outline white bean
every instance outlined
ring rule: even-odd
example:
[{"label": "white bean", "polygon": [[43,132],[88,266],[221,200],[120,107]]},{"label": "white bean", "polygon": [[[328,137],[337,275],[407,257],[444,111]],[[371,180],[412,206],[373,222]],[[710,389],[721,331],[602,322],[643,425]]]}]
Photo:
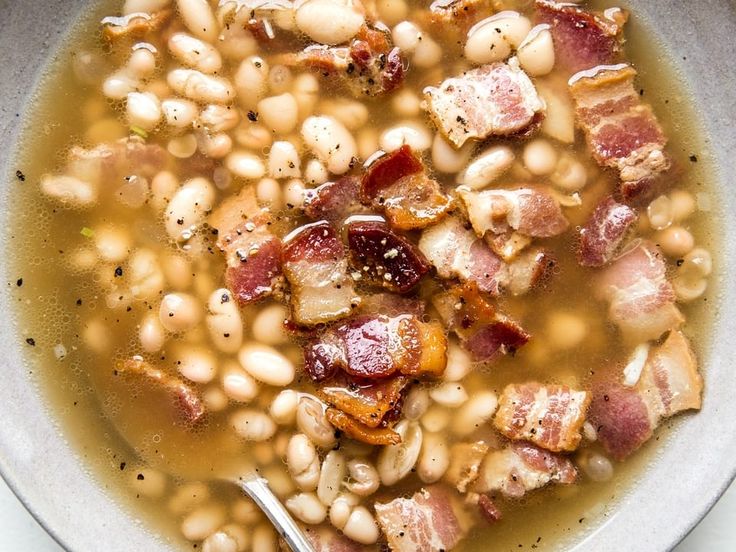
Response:
[{"label": "white bean", "polygon": [[262,125],[245,122],[236,129],[234,134],[237,142],[242,146],[257,151],[261,151],[267,148],[273,142],[273,136],[271,132]]},{"label": "white bean", "polygon": [[237,362],[229,361],[223,367],[221,377],[221,381],[222,387],[226,395],[231,399],[238,402],[246,403],[254,399],[257,395],[259,390],[258,384]]},{"label": "white bean", "polygon": [[227,168],[236,176],[248,180],[255,180],[264,176],[266,171],[265,165],[260,157],[255,154],[241,150],[237,150],[229,154],[225,161]]},{"label": "white bean", "polygon": [[269,175],[273,178],[283,178],[300,177],[301,175],[299,154],[297,150],[291,142],[287,141],[275,141],[271,147],[269,155],[268,166]]},{"label": "white bean", "polygon": [[228,396],[218,387],[211,386],[203,391],[202,398],[203,402],[206,409],[211,412],[220,412],[224,410],[228,407]]},{"label": "white bean", "polygon": [[421,114],[421,100],[414,92],[408,89],[400,89],[399,91],[392,95],[391,104],[394,111],[401,117],[415,117]]},{"label": "white bean", "polygon": [[661,248],[664,253],[672,258],[681,257],[685,255],[693,249],[694,245],[694,239],[691,233],[681,226],[671,226],[656,233],[654,238]]},{"label": "white bean", "polygon": [[472,359],[465,349],[461,347],[456,341],[450,341],[448,346],[447,359],[447,365],[443,377],[446,381],[453,382],[457,382],[463,379],[472,369]]},{"label": "white bean", "polygon": [[156,211],[163,211],[169,203],[179,186],[179,182],[176,176],[168,171],[161,171],[151,180],[151,204]]},{"label": "white bean", "polygon": [[708,282],[705,278],[686,278],[681,276],[673,278],[672,284],[677,300],[681,302],[690,302],[702,296],[705,292],[707,290]]},{"label": "white bean", "polygon": [[424,483],[433,483],[439,480],[448,469],[450,462],[449,449],[447,443],[441,434],[433,433],[426,433],[424,437],[420,454],[417,466],[417,474]]},{"label": "white bean", "polygon": [[357,146],[353,137],[347,129],[334,118],[325,116],[313,116],[306,119],[302,126],[301,133],[306,146],[325,164],[330,172],[337,175],[343,174],[349,170],[353,164],[353,160],[357,152]]},{"label": "white bean", "polygon": [[304,170],[304,179],[307,184],[313,187],[325,183],[330,178],[326,168],[322,162],[316,159],[310,159],[307,163]]},{"label": "white bean", "polygon": [[200,541],[204,539],[209,535],[216,531],[219,526],[225,521],[225,511],[223,507],[219,505],[211,504],[200,507],[184,518],[181,524],[181,532],[187,540],[194,541]]},{"label": "white bean", "polygon": [[103,94],[108,98],[115,100],[121,100],[125,99],[127,95],[135,90],[138,85],[138,81],[124,71],[118,71],[104,80],[103,85]]},{"label": "white bean", "polygon": [[257,107],[258,114],[263,124],[274,133],[279,134],[287,134],[293,131],[296,127],[298,120],[298,105],[293,95],[289,92],[280,95],[268,97],[263,99],[258,102]]},{"label": "white bean", "polygon": [[347,474],[347,468],[346,459],[343,453],[339,451],[333,450],[328,453],[325,458],[322,467],[317,487],[317,496],[324,505],[329,506],[337,497],[340,491],[341,485]]},{"label": "white bean", "polygon": [[697,208],[696,201],[692,194],[684,190],[677,189],[670,191],[670,198],[673,218],[675,222],[680,222],[691,216]]},{"label": "white bean", "polygon": [[599,482],[609,481],[613,476],[614,472],[613,466],[609,459],[598,453],[591,453],[584,456],[582,464],[583,470],[588,477],[594,481]]},{"label": "white bean", "polygon": [[305,196],[305,187],[303,182],[299,178],[288,180],[285,184],[283,190],[284,201],[289,209],[299,209],[303,207]]},{"label": "white bean", "polygon": [[263,178],[256,184],[256,195],[259,205],[270,208],[275,211],[279,210],[283,207],[283,202],[281,186],[274,178]]},{"label": "white bean", "polygon": [[484,64],[504,60],[510,55],[511,49],[519,46],[531,29],[531,24],[528,19],[515,12],[504,11],[476,23],[468,32],[468,37],[464,48],[465,57],[470,61],[477,64]]},{"label": "white bean", "polygon": [[214,355],[208,350],[202,347],[194,345],[187,345],[180,348],[177,355],[177,367],[180,374],[191,381],[202,384],[211,382],[216,374],[216,361]]},{"label": "white bean", "polygon": [[345,42],[355,36],[365,21],[364,16],[355,9],[352,4],[337,0],[311,0],[300,5],[296,12],[296,24],[299,30],[306,34],[313,40],[320,43],[333,45]]},{"label": "white bean", "polygon": [[469,142],[464,145],[459,149],[456,149],[438,133],[435,136],[432,143],[432,159],[434,167],[437,171],[444,173],[456,173],[462,170],[462,169],[468,161],[473,151],[474,145]]},{"label": "white bean", "polygon": [[252,56],[243,60],[234,76],[234,81],[240,102],[245,109],[254,109],[262,98],[264,98],[268,90],[268,82],[269,66],[265,60],[257,56]]},{"label": "white bean", "polygon": [[202,552],[238,552],[239,548],[237,540],[224,531],[218,531],[211,534],[202,542]]},{"label": "white bean", "polygon": [[305,434],[297,434],[291,437],[287,449],[286,461],[288,469],[294,481],[299,488],[304,491],[313,491],[318,488],[318,483],[321,479],[320,460],[314,445]]},{"label": "white bean", "polygon": [[272,386],[282,387],[288,385],[293,381],[295,374],[295,368],[291,361],[282,354],[272,347],[252,342],[243,346],[238,353],[239,360],[244,369],[253,377],[257,380]]},{"label": "white bean", "polygon": [[217,39],[219,28],[211,7],[207,0],[177,0],[177,4],[180,15],[185,25],[195,36],[213,44]]},{"label": "white bean", "polygon": [[359,459],[352,459],[347,463],[349,477],[344,486],[353,493],[359,496],[368,496],[376,492],[380,485],[380,477],[375,467],[368,460]]},{"label": "white bean", "polygon": [[139,249],[132,254],[128,262],[128,272],[130,280],[130,289],[131,295],[135,298],[145,300],[158,296],[162,291],[164,283],[163,273],[160,266],[158,255],[152,251],[147,249]]},{"label": "white bean", "polygon": [[428,69],[438,64],[441,60],[443,53],[442,47],[428,35],[424,34],[415,49],[412,57],[412,61],[418,68]]},{"label": "white bean", "polygon": [[116,263],[122,262],[128,255],[131,249],[131,240],[129,234],[121,228],[109,226],[100,226],[95,228],[95,232],[94,239],[97,250],[104,261]]},{"label": "white bean", "polygon": [[206,127],[209,132],[214,133],[229,131],[237,126],[240,120],[239,111],[232,106],[227,106],[215,104],[210,104],[203,109],[199,116],[199,122]]},{"label": "white bean", "polygon": [[284,425],[293,425],[296,419],[297,408],[299,400],[299,393],[290,389],[284,389],[276,396],[271,404],[269,412],[271,416],[277,424]]},{"label": "white bean", "polygon": [[370,545],[376,543],[380,535],[379,529],[373,516],[364,506],[356,506],[352,511],[347,521],[342,530],[345,536],[352,540],[364,545]]},{"label": "white bean", "polygon": [[551,33],[547,24],[535,26],[520,45],[518,49],[517,56],[521,68],[527,73],[532,76],[542,76],[551,72],[554,66],[555,60],[554,46]]},{"label": "white bean", "polygon": [[423,434],[418,422],[403,420],[396,425],[394,429],[402,437],[402,442],[396,445],[385,446],[380,452],[377,463],[377,469],[383,484],[387,486],[395,484],[409,473],[415,465],[420,453]]},{"label": "white bean", "polygon": [[472,161],[463,172],[458,175],[457,182],[473,189],[481,189],[486,187],[505,173],[513,164],[515,156],[512,150],[508,146],[498,145],[489,148],[485,150]]},{"label": "white bean", "polygon": [[163,297],[159,311],[159,319],[163,327],[170,332],[183,332],[193,328],[200,322],[202,315],[201,307],[196,299],[190,295],[182,293],[170,293]]},{"label": "white bean", "polygon": [[210,74],[218,72],[222,66],[222,59],[219,53],[214,47],[207,43],[186,33],[178,32],[170,36],[168,43],[168,48],[175,57],[185,65],[204,73]]},{"label": "white bean", "polygon": [[554,171],[557,163],[557,153],[553,146],[547,141],[543,139],[535,139],[527,144],[523,152],[523,161],[526,168],[534,175],[541,176],[550,174]]},{"label": "white bean", "polygon": [[410,420],[418,420],[427,410],[430,404],[429,393],[425,387],[414,386],[409,392],[406,397],[403,410],[403,413],[406,418]]},{"label": "white bean", "polygon": [[373,127],[368,127],[361,129],[358,133],[357,137],[358,155],[363,159],[369,159],[373,154],[379,150],[379,135],[377,130]]},{"label": "white bean", "polygon": [[542,122],[541,131],[548,136],[565,144],[572,144],[575,140],[575,117],[573,104],[566,87],[562,88],[546,83],[542,80],[537,80],[535,84],[539,93],[547,107],[545,117]]},{"label": "white bean", "polygon": [[167,150],[170,154],[179,159],[188,159],[196,153],[198,147],[198,143],[196,138],[193,134],[189,133],[177,137],[171,138],[167,144]]},{"label": "white bean", "polygon": [[651,227],[657,230],[661,230],[670,226],[673,221],[672,211],[670,198],[665,195],[661,195],[651,201],[647,207],[647,214]]},{"label": "white bean", "polygon": [[170,4],[172,0],[125,0],[122,13],[125,15],[129,15],[135,13],[145,13],[152,14],[164,8]]},{"label": "white bean", "polygon": [[580,345],[588,334],[588,326],[585,321],[579,315],[563,311],[555,311],[548,317],[547,328],[548,340],[549,344],[559,350],[570,350]]},{"label": "white bean", "polygon": [[139,127],[147,131],[154,129],[162,118],[162,114],[160,102],[157,96],[149,92],[132,92],[127,95],[126,113],[127,112],[128,125]]},{"label": "white bean", "polygon": [[188,258],[180,254],[172,252],[167,252],[162,259],[162,267],[167,281],[171,287],[178,291],[184,291],[191,287],[193,279],[193,269]]},{"label": "white bean", "polygon": [[471,396],[467,402],[459,409],[453,418],[451,428],[454,433],[461,437],[466,437],[478,429],[491,419],[496,410],[498,402],[497,397],[492,391],[480,391]]},{"label": "white bean", "polygon": [[293,83],[293,77],[289,68],[284,65],[276,65],[270,69],[268,80],[270,90],[275,94],[281,94],[287,92],[291,87]]},{"label": "white bean", "polygon": [[325,405],[315,398],[310,396],[301,396],[299,400],[297,408],[296,419],[297,426],[301,432],[305,434],[317,445],[326,449],[331,448],[336,442],[334,427],[330,424],[325,415]]},{"label": "white bean", "polygon": [[257,525],[253,532],[252,552],[277,552],[279,548],[278,543],[277,536],[270,522]]},{"label": "white bean", "polygon": [[168,501],[167,506],[172,513],[178,516],[190,511],[197,506],[202,504],[210,498],[210,491],[208,486],[201,482],[191,482],[180,485],[176,489],[173,495]]},{"label": "white bean", "polygon": [[376,8],[380,17],[380,20],[384,22],[388,25],[394,25],[408,16],[409,9],[405,0],[377,0],[375,3]]},{"label": "white bean", "polygon": [[205,156],[214,159],[221,159],[228,155],[232,150],[232,140],[228,134],[224,133],[219,133],[211,134],[201,127],[196,134],[199,151]]},{"label": "white bean", "polygon": [[152,468],[141,468],[132,470],[128,467],[129,473],[129,483],[136,493],[151,498],[159,498],[164,495],[168,483],[166,474]]},{"label": "white bean", "polygon": [[402,21],[395,26],[392,30],[392,37],[393,43],[397,46],[404,52],[409,54],[413,53],[423,36],[423,34],[415,24],[409,21]]},{"label": "white bean", "polygon": [[177,93],[197,102],[210,103],[229,103],[235,99],[235,91],[229,81],[225,78],[208,75],[196,70],[190,69],[174,69],[167,74],[167,84]]},{"label": "white bean", "polygon": [[354,507],[359,504],[359,498],[355,495],[348,493],[341,493],[333,502],[329,510],[330,521],[337,529],[342,530],[346,524]]},{"label": "white bean", "polygon": [[250,542],[250,531],[246,532],[246,529],[241,525],[237,525],[233,523],[230,523],[224,526],[218,531],[226,534],[236,542],[237,552],[243,552],[248,549]]},{"label": "white bean", "polygon": [[562,154],[558,161],[554,172],[550,176],[550,180],[558,187],[567,192],[575,192],[584,188],[587,182],[587,172],[583,164],[577,160],[572,155],[566,154]]},{"label": "white bean", "polygon": [[289,315],[286,307],[280,304],[274,303],[259,310],[255,318],[251,329],[254,339],[259,342],[269,345],[282,345],[288,342],[288,337],[286,333],[284,324]]},{"label": "white bean", "polygon": [[224,353],[233,353],[239,350],[242,344],[243,332],[242,323],[239,310],[229,290],[222,288],[213,292],[208,303],[209,314],[206,319],[206,323],[215,347]]},{"label": "white bean", "polygon": [[230,418],[230,422],[233,428],[238,435],[247,441],[254,441],[259,442],[268,440],[276,433],[276,425],[268,415],[258,410],[252,409],[240,409],[233,413]]},{"label": "white bean", "polygon": [[44,175],[41,179],[41,191],[46,195],[70,207],[87,207],[93,205],[97,200],[97,188],[94,184],[71,176],[61,175]]},{"label": "white bean", "polygon": [[405,121],[384,131],[381,135],[379,140],[379,144],[382,149],[387,152],[391,152],[397,150],[404,145],[409,145],[414,151],[422,151],[428,149],[432,144],[432,136],[429,130],[423,124],[413,121]]},{"label": "white bean", "polygon": [[447,409],[439,405],[432,405],[421,418],[420,421],[423,427],[428,431],[438,433],[444,430],[450,424],[450,414]]},{"label": "white bean", "polygon": [[202,223],[207,215],[213,208],[215,199],[215,188],[206,178],[196,177],[184,183],[175,193],[168,205],[165,212],[165,225],[168,236],[176,241],[187,240],[191,235],[192,231]]},{"label": "white bean", "polygon": [[177,98],[167,98],[161,102],[162,111],[166,124],[175,128],[183,128],[190,127],[197,116],[197,107],[195,103],[188,100]]},{"label": "white bean", "polygon": [[296,77],[294,81],[293,94],[297,102],[299,110],[299,119],[301,120],[311,115],[318,100],[319,96],[319,82],[313,73],[302,73]]},{"label": "white bean", "polygon": [[140,326],[138,334],[141,346],[145,352],[152,353],[159,351],[163,346],[166,340],[165,331],[157,316],[153,314],[148,314],[143,320]]},{"label": "white bean", "polygon": [[434,401],[443,406],[450,408],[456,408],[462,405],[468,398],[467,392],[461,383],[448,381],[430,390],[429,394]]}]

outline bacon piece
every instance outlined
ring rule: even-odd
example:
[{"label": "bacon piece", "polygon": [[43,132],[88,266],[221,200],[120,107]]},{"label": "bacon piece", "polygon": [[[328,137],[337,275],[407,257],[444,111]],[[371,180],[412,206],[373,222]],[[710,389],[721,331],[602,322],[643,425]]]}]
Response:
[{"label": "bacon piece", "polygon": [[338,369],[360,378],[376,379],[385,378],[397,373],[414,376],[440,376],[446,367],[446,339],[442,326],[437,322],[423,322],[415,316],[404,314],[393,317],[380,314],[356,316],[326,331],[320,338],[313,340],[304,347],[305,370],[314,381],[323,381],[335,374]]},{"label": "bacon piece", "polygon": [[562,212],[559,202],[549,193],[542,188],[530,187],[523,187],[515,189],[495,189],[478,192],[460,188],[460,196],[467,210],[469,219],[476,234],[481,238],[487,234],[505,234],[510,231],[534,238],[545,238],[559,235],[568,229],[569,223]]},{"label": "bacon piece", "polygon": [[675,303],[675,296],[673,288],[666,278],[666,266],[661,254],[654,244],[644,241],[632,248],[598,275],[594,285],[594,290],[596,297],[609,303],[609,316],[612,322],[617,325],[627,340],[634,340],[638,342],[657,339],[667,330],[678,328],[685,320]]},{"label": "bacon piece", "polygon": [[244,187],[240,193],[225,200],[209,218],[209,224],[218,234],[217,246],[225,254],[226,264],[225,280],[228,287],[240,304],[245,305],[262,299],[274,293],[281,286],[281,241],[269,231],[270,214],[265,210],[258,207],[255,193],[251,187]]},{"label": "bacon piece", "polygon": [[703,382],[698,370],[696,358],[687,339],[678,331],[672,331],[662,344],[651,349],[638,382],[634,387],[627,387],[616,381],[600,381],[594,389],[589,416],[591,423],[596,427],[599,439],[610,455],[621,461],[636,450],[652,436],[654,430],[663,419],[685,410],[700,409]]},{"label": "bacon piece", "polygon": [[312,219],[334,222],[340,221],[346,217],[362,209],[358,197],[360,186],[360,180],[354,176],[345,176],[334,182],[327,182],[313,189],[309,189],[305,191],[304,211],[306,216]]},{"label": "bacon piece", "polygon": [[434,301],[435,306],[449,328],[456,332],[464,347],[475,361],[489,362],[502,354],[512,354],[529,340],[530,336],[514,321],[496,310],[480,293],[477,285],[469,283],[462,286],[457,286],[442,294],[435,296]]},{"label": "bacon piece", "polygon": [[419,491],[410,498],[397,498],[387,503],[375,503],[375,510],[377,519],[388,541],[390,549],[394,552],[406,552],[451,550],[466,535],[471,523],[460,502],[450,491],[440,486],[435,485]]},{"label": "bacon piece", "polygon": [[669,169],[671,162],[664,150],[667,139],[651,107],[643,102],[634,86],[635,70],[626,64],[611,66],[603,66],[577,74],[571,79],[570,91],[575,102],[577,123],[584,131],[593,156],[600,165],[617,171],[621,180],[620,193],[624,199],[629,200],[646,198],[652,194],[657,177]]},{"label": "bacon piece", "polygon": [[623,29],[629,14],[624,10],[615,8],[600,12],[585,10],[568,3],[560,3],[549,0],[537,0],[536,5],[539,22],[549,24],[553,39],[556,65],[571,73],[599,65],[614,63],[622,57]]},{"label": "bacon piece", "polygon": [[450,450],[450,454],[451,462],[444,476],[445,480],[456,488],[459,492],[463,493],[467,490],[469,485],[475,481],[478,476],[481,463],[490,447],[483,441],[469,443],[457,443],[453,444]]},{"label": "bacon piece", "polygon": [[318,396],[327,404],[344,412],[370,428],[375,428],[382,424],[387,414],[401,402],[403,390],[409,385],[409,378],[399,375],[394,377],[378,381],[362,380],[345,376],[340,377],[323,385],[318,391]]},{"label": "bacon piece", "polygon": [[170,9],[162,9],[151,14],[141,12],[118,17],[114,16],[105,17],[101,22],[103,37],[109,42],[114,43],[120,40],[128,38],[132,40],[142,40],[150,34],[159,32],[172,16],[173,11]]},{"label": "bacon piece", "polygon": [[347,221],[347,238],[352,264],[361,276],[368,279],[371,283],[384,287],[393,292],[406,293],[413,289],[430,269],[430,265],[415,245],[408,240],[391,231],[385,223],[378,221]]},{"label": "bacon piece", "polygon": [[327,76],[335,76],[354,97],[377,96],[391,92],[400,86],[404,79],[404,62],[399,48],[392,46],[389,32],[364,26],[348,46],[311,45],[295,56],[283,56],[282,62],[293,66],[304,65],[320,70]]},{"label": "bacon piece", "polygon": [[502,513],[493,500],[486,494],[481,494],[478,498],[478,505],[481,516],[490,524],[494,524],[502,519]]},{"label": "bacon piece", "polygon": [[401,436],[390,428],[384,427],[373,428],[361,423],[342,411],[334,408],[328,408],[325,413],[328,421],[337,429],[341,431],[350,438],[358,441],[372,445],[395,445],[401,443]]},{"label": "bacon piece", "polygon": [[355,292],[352,279],[347,275],[348,262],[345,256],[344,247],[335,230],[326,220],[300,227],[285,238],[285,244],[283,252],[283,271],[291,286],[291,304],[294,321],[298,324],[312,326],[332,321],[349,315],[360,304],[360,298]]},{"label": "bacon piece", "polygon": [[535,248],[522,253],[512,262],[507,265],[507,278],[498,280],[503,288],[515,296],[522,295],[539,286],[549,279],[554,269],[557,265],[557,261],[555,257],[551,252],[541,249]]},{"label": "bacon piece", "polygon": [[584,227],[580,232],[580,243],[578,249],[578,261],[582,266],[597,267],[605,265],[611,261],[626,235],[629,228],[635,221],[637,217],[636,212],[628,206],[616,202],[612,196],[608,196],[599,203]]},{"label": "bacon piece", "polygon": [[427,176],[421,160],[413,154],[409,146],[405,145],[394,152],[382,155],[369,166],[361,182],[361,199],[367,205],[372,205],[375,209],[383,211],[392,226],[401,230],[421,229],[435,223],[444,217],[451,205],[451,199],[442,192],[439,183]]},{"label": "bacon piece", "polygon": [[201,420],[205,415],[205,408],[203,403],[196,392],[182,380],[169,375],[153,367],[138,356],[118,363],[116,367],[117,373],[143,378],[147,382],[170,395],[177,413],[185,423],[192,425]]},{"label": "bacon piece", "polygon": [[481,467],[480,474],[473,487],[474,491],[482,493],[499,491],[508,498],[520,498],[527,492],[543,487],[549,483],[573,484],[577,477],[577,470],[569,459],[561,455],[547,451],[527,442],[519,441],[512,443],[504,449],[490,452],[486,457]]},{"label": "bacon piece", "polygon": [[528,76],[519,67],[515,58],[506,63],[499,62],[479,67],[466,72],[459,76],[444,80],[439,88],[429,87],[425,89],[426,107],[436,126],[449,141],[459,148],[469,139],[484,139],[490,136],[503,136],[515,134],[524,130],[537,120],[537,115],[543,114],[544,106]]},{"label": "bacon piece", "polygon": [[494,426],[506,437],[516,440],[527,440],[539,446],[555,452],[575,450],[581,439],[580,430],[585,420],[586,410],[591,400],[588,392],[575,390],[563,385],[545,385],[535,382],[507,385],[500,398],[498,408],[494,417]]}]

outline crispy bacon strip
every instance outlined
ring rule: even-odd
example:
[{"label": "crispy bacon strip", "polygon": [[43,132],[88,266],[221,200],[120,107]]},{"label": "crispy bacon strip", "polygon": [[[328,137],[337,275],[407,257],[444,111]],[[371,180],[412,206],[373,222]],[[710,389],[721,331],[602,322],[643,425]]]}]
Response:
[{"label": "crispy bacon strip", "polygon": [[298,324],[312,326],[332,321],[350,315],[360,302],[360,298],[354,290],[353,281],[347,274],[348,263],[342,243],[335,229],[326,220],[298,228],[286,238],[283,253],[283,271],[291,286],[291,304],[294,321]]},{"label": "crispy bacon strip", "polygon": [[556,65],[565,69],[571,73],[599,65],[615,63],[621,58],[623,42],[623,27],[629,15],[625,10],[614,8],[601,12],[586,10],[572,4],[546,0],[537,0],[536,7],[539,22],[550,25],[554,44]]},{"label": "crispy bacon strip", "polygon": [[512,354],[529,340],[530,336],[513,320],[497,311],[479,292],[478,286],[470,282],[462,286],[457,286],[442,294],[437,295],[434,299],[434,305],[450,329],[456,332],[464,347],[475,361],[490,362],[502,354]]},{"label": "crispy bacon strip", "polygon": [[530,79],[519,67],[514,57],[508,64],[500,62],[482,66],[468,71],[457,77],[446,79],[438,88],[430,87],[425,89],[426,108],[437,127],[448,140],[459,148],[469,139],[484,139],[490,136],[504,136],[519,133],[537,121],[544,111],[544,105]]},{"label": "crispy bacon strip", "polygon": [[516,440],[527,440],[541,447],[555,452],[576,450],[581,439],[580,430],[585,420],[586,411],[591,399],[587,392],[575,390],[563,385],[545,385],[535,382],[520,384],[509,384],[504,390],[499,400],[499,406],[494,418],[494,426],[506,437]]},{"label": "crispy bacon strip", "polygon": [[589,417],[591,422],[597,429],[598,438],[608,452],[616,459],[623,460],[650,438],[662,419],[672,416],[681,411],[700,408],[703,383],[698,370],[697,360],[688,341],[680,331],[672,331],[662,344],[651,349],[639,380],[634,387],[627,387],[615,380],[601,381],[594,388]]},{"label": "crispy bacon strip", "polygon": [[417,492],[410,498],[397,498],[387,503],[376,503],[375,508],[377,519],[388,541],[389,546],[393,552],[406,552],[452,550],[466,534],[471,523],[458,498],[452,495],[450,491],[440,486],[435,485]]},{"label": "crispy bacon strip", "polygon": [[577,470],[569,459],[564,456],[547,451],[527,442],[517,441],[512,443],[504,449],[490,452],[486,457],[481,467],[479,476],[473,486],[474,491],[482,493],[499,491],[508,498],[521,498],[525,493],[542,487],[550,483],[571,484],[577,479]]},{"label": "crispy bacon strip", "polygon": [[383,212],[392,226],[400,230],[411,230],[425,228],[444,217],[451,205],[451,199],[442,192],[439,183],[427,176],[422,162],[412,151],[409,146],[405,145],[394,152],[382,155],[369,165],[361,181],[361,199],[363,203]]},{"label": "crispy bacon strip", "polygon": [[610,262],[624,239],[630,226],[636,221],[637,216],[635,211],[631,208],[615,201],[614,197],[608,196],[599,203],[584,227],[580,230],[580,243],[578,249],[578,261],[582,266],[597,267],[602,266]]},{"label": "crispy bacon strip", "polygon": [[627,200],[647,198],[653,191],[656,179],[670,168],[671,162],[664,150],[667,139],[651,107],[643,102],[634,86],[635,70],[629,65],[622,64],[613,66],[603,66],[577,74],[571,79],[570,91],[575,102],[577,123],[584,131],[592,155],[601,166],[611,168],[618,172],[621,181],[620,188],[621,196]]},{"label": "crispy bacon strip", "polygon": [[404,314],[392,317],[379,314],[357,316],[329,329],[320,337],[307,344],[304,350],[305,370],[314,381],[325,381],[341,370],[355,377],[375,379],[385,378],[397,373],[414,376],[439,376],[444,372],[446,361],[446,339],[442,326],[437,322],[425,322],[412,315]]},{"label": "crispy bacon strip", "polygon": [[401,443],[401,436],[390,428],[386,427],[379,427],[373,428],[361,423],[341,410],[333,408],[328,408],[325,413],[328,421],[337,429],[341,431],[350,438],[358,441],[373,445],[395,445]]},{"label": "crispy bacon strip", "polygon": [[135,13],[124,16],[117,17],[113,16],[106,17],[101,21],[103,37],[109,42],[114,43],[122,39],[130,38],[132,40],[143,40],[147,35],[159,32],[169,20],[174,12],[170,9],[165,8],[151,14],[145,13]]},{"label": "crispy bacon strip", "polygon": [[226,264],[225,280],[226,284],[240,304],[244,305],[255,302],[272,294],[279,289],[282,281],[281,274],[281,241],[268,230],[270,215],[268,211],[259,208],[252,187],[244,187],[238,195],[226,199],[209,218],[209,224],[218,234],[217,246],[225,254]]},{"label": "crispy bacon strip", "polygon": [[331,222],[338,222],[350,215],[362,209],[358,197],[360,186],[360,180],[354,176],[345,176],[334,182],[327,182],[313,189],[309,189],[305,191],[304,211],[306,216],[315,220],[327,220]]},{"label": "crispy bacon strip", "polygon": [[177,411],[186,424],[195,424],[205,416],[206,411],[203,403],[196,392],[185,382],[173,376],[166,374],[160,370],[155,368],[138,356],[118,363],[115,370],[119,373],[142,378],[148,383],[161,389],[170,395]]},{"label": "crispy bacon strip", "polygon": [[346,225],[347,240],[350,252],[351,263],[361,277],[367,279],[372,283],[398,293],[406,293],[412,290],[430,269],[430,265],[414,244],[407,239],[391,231],[387,224],[372,220],[349,220]]},{"label": "crispy bacon strip", "polygon": [[600,273],[594,283],[594,290],[596,297],[607,301],[609,305],[609,317],[619,328],[627,340],[640,342],[659,338],[665,331],[678,328],[685,320],[675,303],[675,296],[673,288],[666,278],[666,266],[661,254],[654,244],[646,241],[635,246]]}]

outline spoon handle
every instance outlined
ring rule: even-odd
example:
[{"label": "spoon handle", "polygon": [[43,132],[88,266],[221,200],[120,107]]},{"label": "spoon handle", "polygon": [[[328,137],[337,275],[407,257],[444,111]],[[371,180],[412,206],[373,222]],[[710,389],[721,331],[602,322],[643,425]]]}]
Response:
[{"label": "spoon handle", "polygon": [[246,476],[238,479],[238,484],[242,489],[259,507],[266,515],[293,552],[314,552],[314,549],[292,517],[283,505],[270,489],[265,479],[255,474],[251,476]]}]

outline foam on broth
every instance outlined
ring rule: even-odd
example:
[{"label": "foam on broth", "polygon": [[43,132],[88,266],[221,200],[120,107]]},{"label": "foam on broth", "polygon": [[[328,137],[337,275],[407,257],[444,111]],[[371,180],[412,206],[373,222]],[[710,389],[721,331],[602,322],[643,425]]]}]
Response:
[{"label": "foam on broth", "polygon": [[[80,456],[116,500],[126,501],[159,534],[180,550],[192,546],[179,535],[180,516],[170,512],[167,505],[182,480],[173,478],[161,498],[144,497],[137,482],[145,467],[103,414],[127,412],[124,423],[145,428],[149,459],[165,447],[178,466],[192,462],[202,474],[219,453],[215,443],[227,428],[226,415],[214,415],[206,428],[183,440],[148,418],[143,408],[129,409],[135,389],[122,387],[111,374],[115,359],[123,359],[137,352],[137,325],[149,306],[134,303],[132,310],[108,310],[94,270],[77,274],[69,270],[70,256],[88,241],[79,230],[106,222],[131,230],[135,244],[160,249],[170,247],[159,223],[144,209],[127,211],[101,205],[88,213],[67,211],[39,198],[38,182],[43,173],[58,171],[71,144],[80,144],[87,126],[112,112],[113,105],[93,100],[100,97],[98,90],[77,84],[70,69],[71,57],[78,51],[100,48],[96,23],[103,16],[115,12],[119,2],[103,2],[89,12],[58,56],[33,103],[15,165],[25,179],[9,175],[14,202],[6,254],[17,281],[7,282],[17,306],[18,339],[27,343],[29,367],[49,403],[49,413],[56,417]],[[615,332],[605,324],[605,307],[589,299],[587,275],[576,266],[570,245],[564,236],[548,243],[560,259],[559,274],[547,289],[531,298],[501,299],[500,308],[520,321],[536,339],[512,358],[506,358],[464,380],[468,390],[489,387],[499,393],[507,383],[535,379],[565,383],[573,377],[584,383],[592,369],[627,354],[615,339]],[[664,423],[651,441],[625,463],[617,464],[614,478],[609,483],[595,483],[583,478],[574,487],[553,486],[527,494],[518,504],[504,503],[504,522],[489,527],[478,526],[457,550],[492,550],[565,549],[607,517],[614,514],[619,498],[631,488],[670,437],[670,428],[686,421],[689,414]],[[697,193],[710,194],[708,175],[714,171],[690,101],[668,64],[657,63],[649,53],[652,37],[636,17],[635,7],[627,29],[627,55],[637,68],[645,99],[652,103],[669,138],[669,150],[683,169],[679,186]],[[556,352],[544,347],[547,319],[536,314],[558,310],[562,298],[565,310],[582,314],[590,327],[590,337],[574,352]],[[702,371],[707,379],[707,338],[717,291],[716,278],[712,277],[707,295],[683,308],[688,320],[687,331],[699,353]],[[714,213],[700,211],[687,222],[699,245],[716,252]],[[90,351],[82,336],[93,319],[105,324],[110,344],[100,354]],[[585,191],[603,193],[610,185],[609,176],[588,164],[597,176]],[[393,495],[418,488],[422,483],[413,475],[388,492],[382,490],[376,497]],[[393,119],[390,110],[372,109],[369,123],[383,128]],[[238,493],[226,486],[213,485],[212,491],[223,504],[230,505]],[[267,390],[253,402],[266,409],[274,394]],[[223,264],[214,261],[207,270],[219,282]],[[567,211],[573,225],[582,224],[588,214]],[[297,360],[299,348],[290,345],[285,353]],[[585,151],[585,144],[578,138],[573,151]],[[263,447],[239,445],[263,455]],[[595,2],[596,7],[614,4],[610,2]]]}]

